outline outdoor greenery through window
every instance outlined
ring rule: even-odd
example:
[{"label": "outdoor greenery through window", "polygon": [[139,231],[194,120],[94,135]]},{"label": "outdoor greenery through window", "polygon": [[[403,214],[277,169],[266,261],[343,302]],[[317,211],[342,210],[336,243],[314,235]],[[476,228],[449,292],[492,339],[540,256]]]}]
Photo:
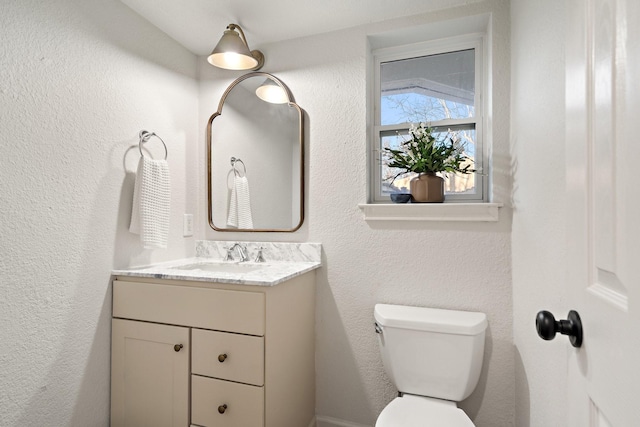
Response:
[{"label": "outdoor greenery through window", "polygon": [[387,202],[393,192],[409,193],[409,182],[416,174],[389,167],[387,158],[384,154],[386,148],[398,149],[409,137],[410,126],[422,123],[432,128],[437,139],[444,140],[459,146],[475,173],[439,173],[445,180],[446,201],[483,201],[485,197],[482,138],[482,106],[481,102],[483,61],[482,52],[482,37],[476,37],[472,39],[468,37],[451,43],[441,43],[422,44],[419,49],[382,49],[374,53],[375,61],[375,120],[374,139],[375,162],[373,173],[372,202]]}]

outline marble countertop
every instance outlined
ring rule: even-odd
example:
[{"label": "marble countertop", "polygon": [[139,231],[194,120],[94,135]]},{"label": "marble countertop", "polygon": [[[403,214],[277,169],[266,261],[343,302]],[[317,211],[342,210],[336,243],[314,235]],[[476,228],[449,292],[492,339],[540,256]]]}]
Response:
[{"label": "marble countertop", "polygon": [[266,262],[253,262],[223,261],[223,257],[230,242],[199,241],[196,246],[197,257],[177,260],[146,266],[115,270],[111,271],[114,276],[135,277],[212,282],[262,286],[273,286],[321,267],[320,252],[320,245],[311,243],[298,244],[284,243],[245,243],[250,259],[254,259],[253,253],[257,251],[258,247],[262,248]]}]

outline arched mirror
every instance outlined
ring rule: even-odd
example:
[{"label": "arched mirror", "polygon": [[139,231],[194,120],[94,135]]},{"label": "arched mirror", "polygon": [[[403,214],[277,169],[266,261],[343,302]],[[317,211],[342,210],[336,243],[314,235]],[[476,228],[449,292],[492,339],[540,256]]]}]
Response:
[{"label": "arched mirror", "polygon": [[262,72],[252,72],[240,77],[230,84],[222,96],[217,111],[209,119],[207,128],[208,192],[209,224],[216,231],[248,232],[252,231],[293,232],[301,227],[304,217],[304,133],[303,110],[296,104],[290,91],[282,81],[270,74]]}]

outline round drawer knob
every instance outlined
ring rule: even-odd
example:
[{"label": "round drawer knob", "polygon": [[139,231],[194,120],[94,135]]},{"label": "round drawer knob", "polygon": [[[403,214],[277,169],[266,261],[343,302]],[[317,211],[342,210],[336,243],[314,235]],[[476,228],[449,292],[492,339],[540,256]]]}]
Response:
[{"label": "round drawer knob", "polygon": [[218,357],[218,361],[221,363],[223,363],[227,358],[228,357],[227,354],[220,354]]},{"label": "round drawer knob", "polygon": [[218,407],[218,411],[220,414],[224,414],[227,409],[227,404],[223,404]]},{"label": "round drawer knob", "polygon": [[183,347],[183,345],[181,344],[178,344],[174,345],[174,350],[175,352],[179,352]]}]

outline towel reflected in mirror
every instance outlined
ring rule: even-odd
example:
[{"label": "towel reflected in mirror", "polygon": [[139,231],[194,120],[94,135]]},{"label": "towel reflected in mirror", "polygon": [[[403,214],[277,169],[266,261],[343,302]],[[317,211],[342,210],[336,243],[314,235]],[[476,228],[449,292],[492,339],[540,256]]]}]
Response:
[{"label": "towel reflected in mirror", "polygon": [[252,229],[253,227],[249,187],[248,181],[246,176],[239,176],[239,174],[234,174],[233,184],[231,190],[227,221],[227,226],[240,229]]}]

